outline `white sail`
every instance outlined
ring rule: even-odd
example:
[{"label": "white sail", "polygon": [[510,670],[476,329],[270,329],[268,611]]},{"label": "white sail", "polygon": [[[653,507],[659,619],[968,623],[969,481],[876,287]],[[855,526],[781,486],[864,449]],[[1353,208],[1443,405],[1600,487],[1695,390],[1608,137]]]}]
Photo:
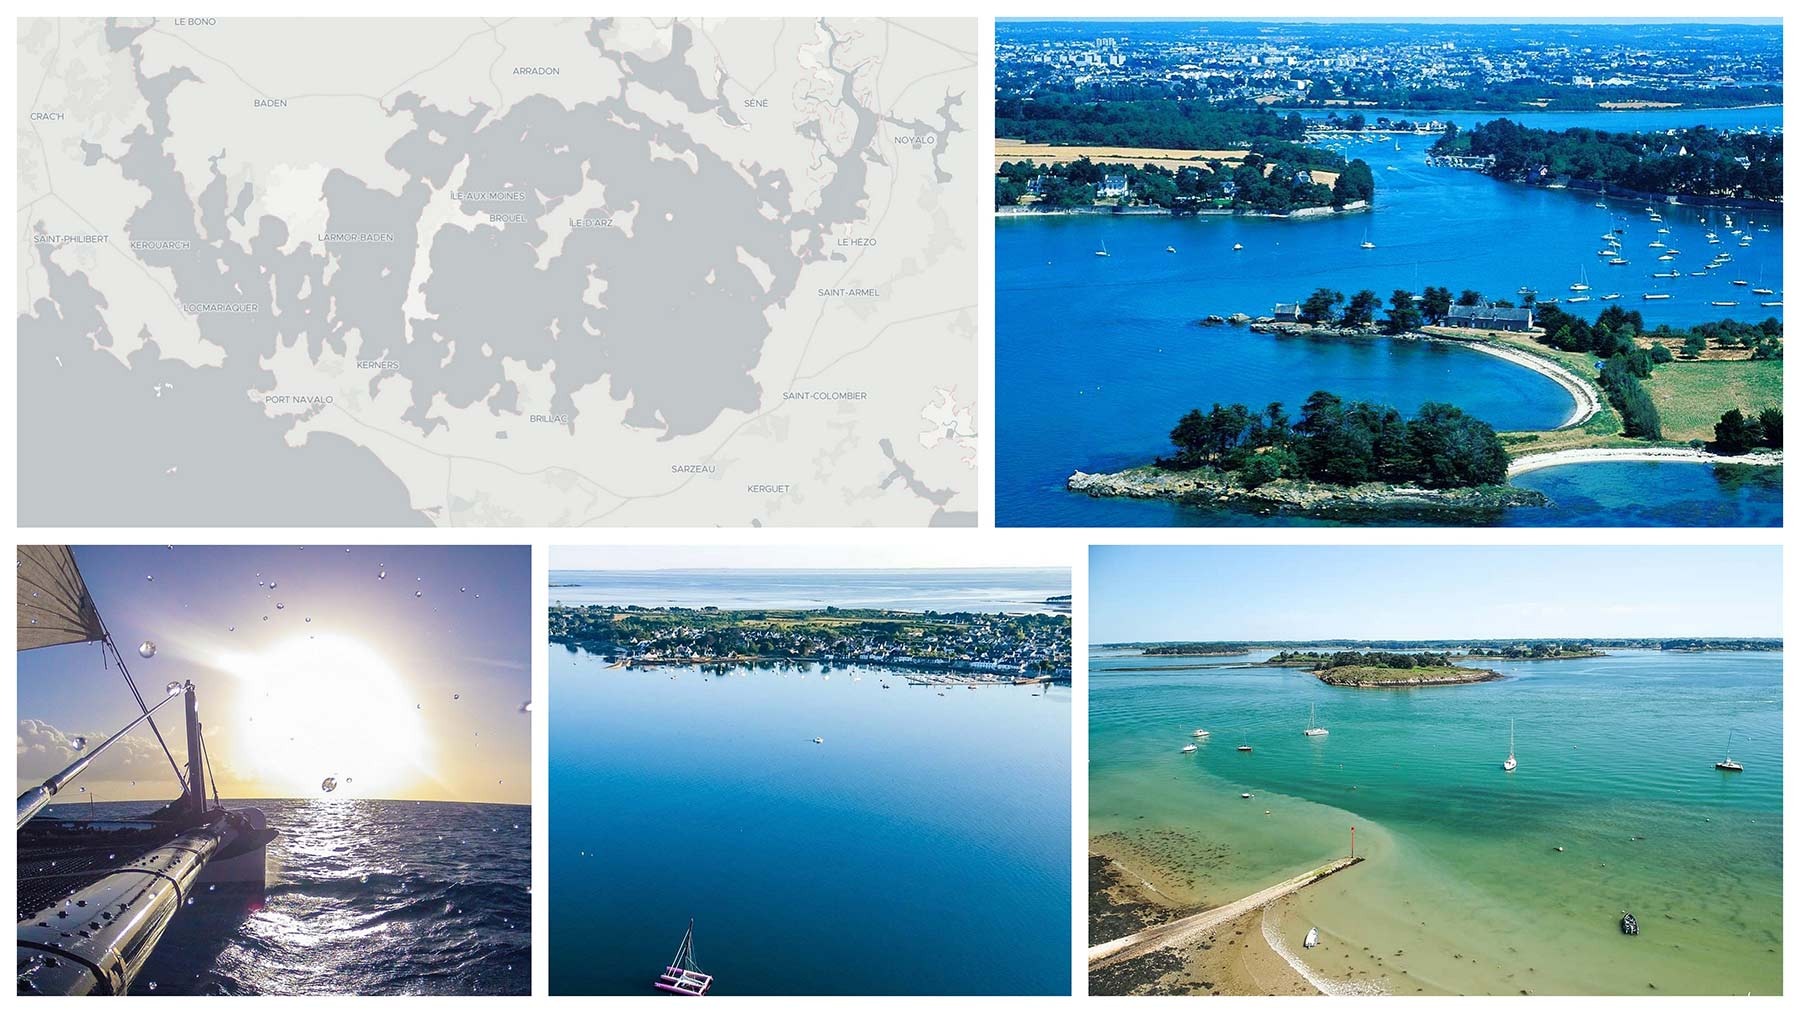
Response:
[{"label": "white sail", "polygon": [[105,640],[106,634],[99,615],[68,546],[28,546],[17,548],[17,650],[21,651],[64,644]]}]

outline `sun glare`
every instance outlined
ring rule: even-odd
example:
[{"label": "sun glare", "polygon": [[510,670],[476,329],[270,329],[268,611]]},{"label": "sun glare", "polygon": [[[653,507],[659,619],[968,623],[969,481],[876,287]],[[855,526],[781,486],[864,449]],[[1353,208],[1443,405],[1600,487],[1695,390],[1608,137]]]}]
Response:
[{"label": "sun glare", "polygon": [[371,797],[404,797],[433,773],[421,713],[400,676],[378,651],[355,639],[331,634],[276,643],[263,651],[226,655],[218,665],[239,680],[233,761],[238,777],[272,794],[306,797],[322,795],[326,778],[334,779],[336,794]]}]

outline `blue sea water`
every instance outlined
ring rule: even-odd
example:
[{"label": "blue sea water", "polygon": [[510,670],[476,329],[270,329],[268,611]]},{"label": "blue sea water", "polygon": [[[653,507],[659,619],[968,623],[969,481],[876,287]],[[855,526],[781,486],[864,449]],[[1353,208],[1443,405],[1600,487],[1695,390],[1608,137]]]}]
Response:
[{"label": "blue sea water", "polygon": [[1068,569],[989,568],[946,570],[818,570],[733,569],[629,571],[556,570],[551,573],[550,602],[572,606],[593,604],[686,607],[812,609],[833,606],[840,608],[876,608],[909,611],[1026,612],[1047,611],[1046,598],[1071,593]]},{"label": "blue sea water", "polygon": [[552,645],[550,772],[551,991],[556,994],[646,995],[693,918],[697,961],[720,995],[1069,994],[1071,902],[1070,691],[1062,687],[934,688],[908,685],[903,673],[807,665],[746,669],[614,668],[586,652]]},{"label": "blue sea water", "polygon": [[[245,912],[242,904],[197,893],[195,904],[178,914],[133,986],[133,995],[530,995],[531,986],[531,808],[515,805],[321,798],[311,799],[227,800],[227,805],[260,807],[278,836],[269,846],[269,885],[261,907]],[[139,802],[52,806],[49,815],[115,820],[140,815],[157,806]]]},{"label": "blue sea water", "polygon": [[[1647,323],[1677,325],[1726,316],[1759,320],[1783,310],[1760,307],[1734,277],[1782,290],[1782,217],[1779,208],[1733,212],[1740,225],[1753,220],[1751,247],[1705,244],[1700,216],[1719,224],[1717,210],[1661,206],[1684,270],[1695,269],[1715,250],[1733,254],[1729,267],[1703,278],[1657,279],[1656,233],[1640,202],[1617,198],[1602,210],[1593,195],[1505,184],[1475,173],[1423,165],[1431,137],[1397,136],[1385,143],[1337,142],[1347,155],[1370,162],[1380,187],[1375,211],[1311,222],[1210,216],[1192,218],[1095,216],[1003,218],[996,221],[997,377],[996,513],[1003,526],[1100,526],[1295,523],[1156,503],[1091,499],[1065,490],[1068,474],[1139,464],[1168,449],[1167,433],[1182,412],[1216,403],[1283,401],[1292,413],[1314,389],[1390,403],[1409,413],[1425,400],[1450,401],[1502,430],[1555,426],[1570,414],[1571,398],[1547,378],[1471,350],[1376,339],[1324,340],[1275,337],[1195,323],[1210,314],[1266,315],[1274,303],[1297,301],[1322,285],[1347,293],[1444,286],[1514,299],[1521,285],[1561,296],[1585,274],[1596,295],[1620,292],[1618,304],[1643,314]],[[1779,488],[1707,492],[1704,473],[1664,486],[1678,466],[1623,464],[1625,483],[1600,475],[1561,480],[1576,496],[1505,524],[1764,524],[1779,519]],[[1605,114],[1591,124],[1619,131],[1698,123],[1778,127],[1780,108],[1747,110]],[[1624,224],[1629,265],[1613,268],[1596,256],[1603,234]],[[1607,488],[1633,490],[1634,510],[1592,509]],[[1571,126],[1584,114],[1520,114],[1530,125]],[[1642,293],[1671,291],[1670,300],[1645,302]],[[1604,303],[1564,307],[1593,316]],[[1736,309],[1712,307],[1712,300],[1739,300]]]}]

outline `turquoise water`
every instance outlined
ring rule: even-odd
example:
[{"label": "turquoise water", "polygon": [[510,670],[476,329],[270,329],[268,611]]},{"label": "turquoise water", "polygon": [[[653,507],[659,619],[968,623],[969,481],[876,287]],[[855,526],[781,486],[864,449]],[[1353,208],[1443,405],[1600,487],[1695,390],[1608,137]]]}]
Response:
[{"label": "turquoise water", "polygon": [[693,917],[698,964],[716,977],[715,995],[1062,994],[1070,993],[1070,699],[1067,687],[930,688],[909,686],[899,673],[805,665],[772,669],[608,668],[602,658],[551,646],[550,845],[551,988],[554,993],[645,995]]},{"label": "turquoise water", "polygon": [[[1570,414],[1571,398],[1542,375],[1468,350],[1367,339],[1325,341],[1254,335],[1241,328],[1195,326],[1207,314],[1267,315],[1274,303],[1298,301],[1322,285],[1350,294],[1365,287],[1382,294],[1436,284],[1511,298],[1522,285],[1563,297],[1585,270],[1595,295],[1620,292],[1619,304],[1642,313],[1649,324],[1681,324],[1728,315],[1759,320],[1783,310],[1760,307],[1734,277],[1782,291],[1782,217],[1779,209],[1734,212],[1739,225],[1754,219],[1752,246],[1707,246],[1698,217],[1718,211],[1661,207],[1685,270],[1696,269],[1713,251],[1726,250],[1735,258],[1727,269],[1704,278],[1654,279],[1661,266],[1647,243],[1658,237],[1640,202],[1616,200],[1601,210],[1592,195],[1504,184],[1476,173],[1424,166],[1429,137],[1405,136],[1383,143],[1338,142],[1347,154],[1370,161],[1380,189],[1375,211],[1311,222],[1217,216],[1188,218],[1095,216],[1007,218],[996,220],[997,517],[1006,526],[1100,526],[1294,523],[1156,503],[1094,500],[1065,490],[1068,474],[1140,464],[1168,450],[1167,433],[1182,412],[1215,403],[1284,401],[1292,411],[1315,389],[1391,403],[1409,412],[1426,400],[1448,400],[1502,430],[1553,427]],[[1505,524],[1762,524],[1779,511],[1779,496],[1698,491],[1691,481],[1665,495],[1649,465],[1626,465],[1639,506],[1631,518],[1585,504],[1609,482],[1580,478],[1569,502]],[[1625,224],[1630,265],[1610,268],[1595,256],[1602,233]],[[1681,115],[1614,114],[1595,124],[1622,130],[1682,125]],[[1730,111],[1732,126],[1779,125],[1780,109]],[[1665,289],[1674,298],[1646,303],[1640,295]],[[1565,308],[1596,316],[1602,302]],[[1739,309],[1715,308],[1710,301],[1736,299]],[[1691,113],[1703,122],[1726,122],[1718,114]],[[1103,242],[1111,257],[1094,257]]]},{"label": "turquoise water", "polygon": [[[1221,903],[1345,853],[1351,825],[1369,862],[1302,893],[1279,928],[1292,942],[1316,925],[1329,944],[1305,958],[1331,977],[1358,971],[1396,992],[1773,993],[1781,984],[1782,751],[1780,654],[1622,651],[1600,659],[1486,664],[1507,678],[1483,684],[1410,690],[1328,688],[1304,672],[1189,661],[1154,673],[1120,672],[1145,663],[1127,651],[1097,650],[1090,662],[1090,836],[1109,840],[1182,903]],[[1503,773],[1509,720],[1516,722],[1518,771]],[[1634,911],[1644,933],[1627,939],[1616,928],[1621,910]],[[1179,753],[1195,726],[1215,731],[1194,755]],[[1729,737],[1742,774],[1715,771]],[[1314,705],[1326,737],[1299,735]]]}]

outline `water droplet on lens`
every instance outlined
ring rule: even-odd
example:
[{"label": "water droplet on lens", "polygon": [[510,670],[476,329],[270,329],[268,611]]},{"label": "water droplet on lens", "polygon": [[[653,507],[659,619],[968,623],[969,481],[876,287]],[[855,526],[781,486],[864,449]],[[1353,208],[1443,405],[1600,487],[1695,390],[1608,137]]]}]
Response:
[{"label": "water droplet on lens", "polygon": [[158,986],[157,982],[153,981],[149,981],[147,986],[149,990],[153,991],[157,990]]},{"label": "water droplet on lens", "polygon": [[268,584],[268,588],[272,589],[276,588],[278,583],[275,579],[271,579]]},{"label": "water droplet on lens", "polygon": [[337,779],[334,777],[325,777],[321,783],[321,791],[328,793],[333,792],[337,787]]},{"label": "water droplet on lens", "polygon": [[275,606],[277,610],[283,610],[285,607],[284,603],[277,602]]},{"label": "water droplet on lens", "polygon": [[415,591],[415,597],[422,597],[422,591]]},{"label": "water droplet on lens", "polygon": [[310,616],[304,618],[306,623],[310,623],[312,620]]},{"label": "water droplet on lens", "polygon": [[378,573],[378,579],[384,580],[387,575],[385,570],[380,570]]},{"label": "water droplet on lens", "polygon": [[153,578],[154,579],[152,575],[146,575],[146,581],[153,581]]},{"label": "water droplet on lens", "polygon": [[235,632],[235,626],[228,626],[228,632]]},{"label": "water droplet on lens", "polygon": [[530,713],[532,710],[532,701],[526,700],[519,705],[518,712],[521,713]]},{"label": "water droplet on lens", "polygon": [[141,658],[149,659],[157,653],[157,645],[152,641],[147,640],[140,643],[137,650]]},{"label": "water droplet on lens", "polygon": [[466,585],[465,587],[461,587],[460,590],[462,593],[466,593],[467,591]]},{"label": "water droplet on lens", "polygon": [[181,692],[183,688],[181,681],[171,681],[167,683],[165,688],[167,695],[173,696]]},{"label": "water droplet on lens", "polygon": [[452,697],[454,701],[455,700],[460,700],[460,693],[453,693]]},{"label": "water droplet on lens", "polygon": [[87,741],[85,736],[75,736],[70,739],[71,748],[78,751],[86,748]]},{"label": "water droplet on lens", "polygon": [[261,617],[264,622],[268,621],[269,616],[265,615]]}]

